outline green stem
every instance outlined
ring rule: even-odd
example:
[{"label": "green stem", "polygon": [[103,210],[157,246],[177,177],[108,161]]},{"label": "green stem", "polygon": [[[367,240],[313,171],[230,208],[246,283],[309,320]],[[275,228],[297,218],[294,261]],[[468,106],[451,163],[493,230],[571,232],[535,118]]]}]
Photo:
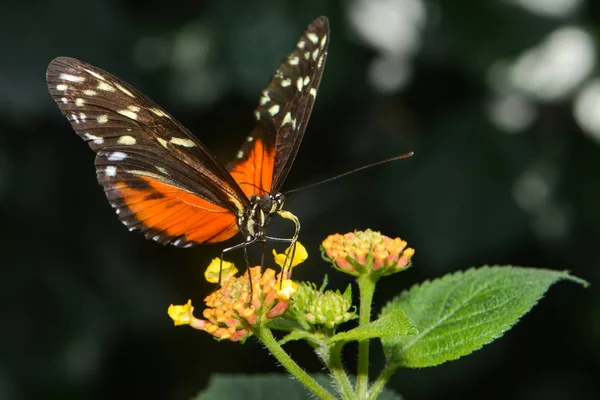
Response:
[{"label": "green stem", "polygon": [[[370,321],[372,301],[376,282],[367,273],[358,277],[357,281],[359,289],[360,299],[359,322],[359,326],[367,325]],[[358,346],[357,386],[356,391],[357,389],[358,398],[365,399],[368,391],[369,355],[369,339],[359,341]]]},{"label": "green stem", "polygon": [[346,372],[343,367],[341,360],[341,351],[343,346],[341,343],[337,343],[330,346],[324,346],[319,349],[318,352],[329,370],[331,375],[335,381],[342,398],[345,399],[357,399],[357,396]]},{"label": "green stem", "polygon": [[301,383],[312,392],[321,399],[330,400],[336,400],[336,398],[320,385],[289,356],[282,348],[274,337],[270,329],[263,324],[253,331],[256,336],[267,348],[271,353],[281,364],[290,373]]},{"label": "green stem", "polygon": [[386,384],[397,369],[393,364],[387,364],[373,384],[366,399],[371,400],[375,400],[384,388]]}]

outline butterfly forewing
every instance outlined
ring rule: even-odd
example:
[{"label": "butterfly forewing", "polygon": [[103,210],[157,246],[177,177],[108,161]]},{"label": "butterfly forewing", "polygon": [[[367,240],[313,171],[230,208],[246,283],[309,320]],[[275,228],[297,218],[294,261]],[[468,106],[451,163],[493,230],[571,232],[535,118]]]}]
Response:
[{"label": "butterfly forewing", "polygon": [[276,71],[268,86],[262,92],[258,106],[254,112],[257,124],[245,144],[237,155],[237,159],[228,165],[228,169],[247,195],[256,194],[274,193],[279,191],[292,165],[301,142],[311,113],[325,64],[329,39],[329,25],[326,17],[319,17],[309,25],[291,53]]},{"label": "butterfly forewing", "polygon": [[48,67],[47,80],[50,93],[79,136],[83,138],[97,154],[96,161],[97,176],[120,219],[131,229],[139,228],[148,237],[160,242],[182,246],[225,240],[237,232],[235,213],[247,206],[248,200],[230,174],[195,137],[171,116],[134,88],[105,71],[75,59],[61,57],[52,61]]}]

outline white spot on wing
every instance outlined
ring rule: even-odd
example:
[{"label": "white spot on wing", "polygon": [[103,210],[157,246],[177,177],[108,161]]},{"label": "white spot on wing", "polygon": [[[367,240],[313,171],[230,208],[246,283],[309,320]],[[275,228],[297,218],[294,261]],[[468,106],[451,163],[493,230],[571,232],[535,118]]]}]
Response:
[{"label": "white spot on wing", "polygon": [[316,44],[318,41],[319,40],[317,35],[315,33],[311,32],[307,33],[307,38],[314,44]]},{"label": "white spot on wing", "polygon": [[104,81],[105,79],[102,75],[93,71],[88,69],[83,69],[91,75],[100,80]]},{"label": "white spot on wing", "polygon": [[317,90],[315,88],[311,88],[309,91],[310,94],[315,98],[316,98]]},{"label": "white spot on wing", "polygon": [[78,124],[81,122],[78,119],[77,115],[73,113],[72,115],[71,113],[72,120]]},{"label": "white spot on wing", "polygon": [[85,122],[87,118],[87,115],[85,113],[81,112],[80,112],[79,116],[83,123],[84,122]]},{"label": "white spot on wing", "polygon": [[108,122],[108,117],[105,113],[104,115],[99,115],[96,119],[99,124],[104,124]]},{"label": "white spot on wing", "polygon": [[325,46],[327,39],[327,35],[324,35],[321,40],[320,45],[320,46],[322,50]]},{"label": "white spot on wing", "polygon": [[280,108],[280,106],[276,104],[269,108],[268,112],[273,116],[274,116],[279,112]]},{"label": "white spot on wing", "polygon": [[122,110],[118,110],[117,112],[122,115],[131,119],[136,120],[137,120],[138,116],[136,113],[130,110],[126,109]]},{"label": "white spot on wing", "polygon": [[150,111],[156,115],[160,117],[165,117],[166,115],[163,111],[157,108],[149,108]]},{"label": "white spot on wing", "polygon": [[83,94],[89,96],[96,96],[97,94],[98,93],[94,90],[90,89],[85,89],[87,90],[83,90]]},{"label": "white spot on wing", "polygon": [[286,78],[287,79],[283,79],[280,83],[281,86],[283,87],[287,87],[291,85],[291,80]]},{"label": "white spot on wing", "polygon": [[95,144],[96,144],[100,145],[104,143],[104,139],[100,137],[93,135],[92,135],[88,133],[84,133],[85,138],[88,140],[93,140]]},{"label": "white spot on wing", "polygon": [[192,148],[190,147],[195,147],[196,145],[193,141],[187,138],[182,138],[172,137],[169,142],[175,145],[179,145],[185,147]]},{"label": "white spot on wing", "polygon": [[310,56],[310,52],[305,52],[304,54],[304,58],[307,60],[309,60]]},{"label": "white spot on wing", "polygon": [[85,81],[85,78],[80,76],[77,76],[65,73],[61,73],[59,77],[60,79],[71,82],[80,83]]},{"label": "white spot on wing", "polygon": [[257,110],[255,113],[255,117],[257,121],[260,120],[260,114]]},{"label": "white spot on wing", "polygon": [[115,87],[103,81],[100,81],[97,86],[97,89],[104,91],[116,92],[114,91],[116,91]]},{"label": "white spot on wing", "polygon": [[292,65],[298,65],[299,63],[299,57],[295,56],[289,59],[289,64]]},{"label": "white spot on wing", "polygon": [[68,89],[68,85],[64,84],[58,84],[56,87],[57,90],[62,91],[66,91]]},{"label": "white spot on wing", "polygon": [[297,47],[301,49],[303,49],[305,46],[305,42],[304,40],[300,40],[297,44]]},{"label": "white spot on wing", "polygon": [[282,127],[286,124],[292,122],[291,112],[287,112],[282,121],[281,125]]},{"label": "white spot on wing", "polygon": [[299,92],[302,91],[303,85],[303,78],[301,77],[300,76],[297,80],[296,85]]},{"label": "white spot on wing", "polygon": [[319,49],[315,49],[313,53],[312,54],[313,61],[314,60],[316,61],[319,54]]},{"label": "white spot on wing", "polygon": [[243,150],[242,152],[241,150],[237,152],[236,156],[239,160],[240,159],[244,156]]},{"label": "white spot on wing", "polygon": [[128,145],[132,145],[136,144],[136,139],[133,137],[129,135],[125,135],[118,138],[118,144]]},{"label": "white spot on wing", "polygon": [[305,86],[309,84],[308,83],[310,82],[310,77],[308,76],[307,75],[304,79],[303,83]]},{"label": "white spot on wing", "polygon": [[127,154],[122,152],[117,151],[112,153],[108,156],[108,160],[111,161],[121,161],[127,158]]},{"label": "white spot on wing", "polygon": [[64,104],[67,104],[68,103],[68,99],[66,97],[62,97],[61,100]]},{"label": "white spot on wing", "polygon": [[264,90],[260,99],[260,105],[264,105],[270,101],[271,100],[268,94],[268,91],[266,90]]},{"label": "white spot on wing", "polygon": [[165,148],[167,148],[167,141],[165,139],[158,137],[157,139],[161,145]]},{"label": "white spot on wing", "polygon": [[321,57],[319,58],[317,67],[320,68],[321,68],[322,64],[323,64],[324,56],[325,55],[321,55]]},{"label": "white spot on wing", "polygon": [[131,105],[127,107],[130,111],[135,112],[136,112],[136,113],[140,111],[140,107],[133,105]]},{"label": "white spot on wing", "polygon": [[107,166],[104,171],[107,176],[112,177],[116,176],[116,174],[117,168],[114,166]]},{"label": "white spot on wing", "polygon": [[129,90],[122,86],[117,83],[115,83],[115,86],[122,92],[126,94],[131,97],[135,97],[132,92],[129,91]]},{"label": "white spot on wing", "polygon": [[77,98],[75,101],[75,105],[79,107],[80,107],[84,106],[85,102],[86,101],[82,98]]}]

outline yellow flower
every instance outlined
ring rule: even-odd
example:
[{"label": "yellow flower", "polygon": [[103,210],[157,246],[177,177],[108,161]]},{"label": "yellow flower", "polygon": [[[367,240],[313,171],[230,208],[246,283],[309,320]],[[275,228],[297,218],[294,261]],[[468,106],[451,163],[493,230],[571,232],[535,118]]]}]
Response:
[{"label": "yellow flower", "polygon": [[194,308],[191,303],[191,300],[188,300],[187,304],[183,305],[175,305],[171,304],[168,309],[168,315],[173,319],[175,326],[182,325],[189,325],[193,318],[193,312]]},{"label": "yellow flower", "polygon": [[230,278],[235,275],[238,271],[234,264],[226,261],[219,258],[214,258],[206,269],[204,274],[207,281],[211,283],[221,283],[226,282]]},{"label": "yellow flower", "polygon": [[289,257],[293,255],[293,259],[291,265],[292,268],[305,261],[308,257],[306,249],[300,242],[296,242],[295,247],[295,251],[293,245],[287,248],[284,253],[277,253],[273,248],[273,254],[275,259],[275,263],[282,267],[289,267]]},{"label": "yellow flower", "polygon": [[292,295],[296,293],[298,286],[296,283],[291,280],[287,279],[285,279],[282,283],[281,288],[278,293],[279,298],[286,300],[289,300],[292,296]]}]

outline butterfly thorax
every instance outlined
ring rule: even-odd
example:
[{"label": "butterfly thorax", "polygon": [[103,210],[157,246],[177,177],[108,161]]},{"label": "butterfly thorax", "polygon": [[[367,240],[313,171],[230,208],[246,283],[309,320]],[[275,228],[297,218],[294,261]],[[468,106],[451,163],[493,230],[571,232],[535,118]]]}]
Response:
[{"label": "butterfly thorax", "polygon": [[270,221],[273,215],[280,211],[284,207],[285,197],[281,192],[274,194],[254,195],[249,198],[250,204],[238,215],[237,222],[241,232],[246,238],[253,239],[263,239],[266,233],[266,228]]}]

